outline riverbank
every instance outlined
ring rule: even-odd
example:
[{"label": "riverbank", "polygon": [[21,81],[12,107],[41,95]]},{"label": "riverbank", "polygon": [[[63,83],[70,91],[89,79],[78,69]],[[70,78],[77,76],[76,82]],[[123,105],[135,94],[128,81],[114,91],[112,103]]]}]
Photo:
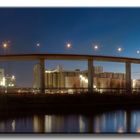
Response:
[{"label": "riverbank", "polygon": [[37,95],[31,94],[24,94],[20,95],[12,94],[1,94],[0,97],[0,111],[4,112],[15,111],[32,111],[36,110],[41,111],[47,111],[51,113],[60,112],[58,113],[70,112],[74,112],[72,113],[79,112],[88,112],[92,111],[117,109],[130,108],[134,108],[132,107],[139,108],[140,106],[140,94],[128,95],[130,94],[113,94],[115,95],[107,94],[77,94],[73,95],[69,94],[44,94],[46,95],[40,94],[35,94]]}]

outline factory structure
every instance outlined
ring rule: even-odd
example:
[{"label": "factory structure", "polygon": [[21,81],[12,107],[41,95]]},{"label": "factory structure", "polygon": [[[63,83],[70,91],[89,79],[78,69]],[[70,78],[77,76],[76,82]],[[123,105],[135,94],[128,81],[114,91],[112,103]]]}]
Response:
[{"label": "factory structure", "polygon": [[[45,88],[51,89],[56,88],[68,88],[72,90],[72,89],[77,88],[88,88],[88,72],[87,70],[81,71],[78,69],[76,69],[72,71],[68,70],[64,70],[62,66],[58,65],[56,69],[46,70],[45,71]],[[123,73],[105,72],[104,71],[102,66],[94,66],[93,68],[94,72],[93,79],[94,83],[93,86],[96,90],[106,88],[125,88],[125,74]],[[36,64],[34,67],[33,72],[34,70],[34,77],[33,88],[40,88],[40,68],[39,64]],[[133,81],[133,88],[136,88],[138,84],[140,81],[136,81],[135,79],[135,85]]]},{"label": "factory structure", "polygon": [[3,68],[0,68],[0,88],[5,87],[11,88],[16,86],[16,79],[14,75],[10,76],[9,75],[5,75],[4,70]]}]

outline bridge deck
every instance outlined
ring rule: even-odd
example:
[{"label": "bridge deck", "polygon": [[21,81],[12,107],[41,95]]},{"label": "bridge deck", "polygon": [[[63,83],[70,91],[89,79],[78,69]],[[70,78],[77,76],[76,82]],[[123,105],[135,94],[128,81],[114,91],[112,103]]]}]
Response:
[{"label": "bridge deck", "polygon": [[13,61],[30,60],[38,60],[42,58],[42,59],[53,60],[76,60],[85,61],[89,59],[92,59],[97,61],[101,61],[116,62],[120,62],[124,63],[125,62],[136,63],[140,63],[140,59],[138,58],[121,57],[114,56],[110,56],[96,55],[87,55],[71,54],[8,54],[6,55],[0,55],[0,61]]}]

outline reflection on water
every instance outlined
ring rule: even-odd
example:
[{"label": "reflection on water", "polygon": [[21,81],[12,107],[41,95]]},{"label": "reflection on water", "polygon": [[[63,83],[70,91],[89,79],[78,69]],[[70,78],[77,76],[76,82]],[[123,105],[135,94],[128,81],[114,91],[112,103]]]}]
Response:
[{"label": "reflection on water", "polygon": [[136,133],[140,133],[140,111],[134,111],[116,110],[118,111],[106,112],[98,114],[88,115],[38,115],[34,115],[27,117],[20,117],[4,118],[0,118],[0,132],[10,132],[14,133],[15,132],[20,133],[24,132],[25,133],[53,133],[125,133],[129,132]]},{"label": "reflection on water", "polygon": [[140,133],[140,111],[133,111],[133,113],[131,115],[131,122],[133,122],[131,125],[131,132],[135,132]]},{"label": "reflection on water", "polygon": [[126,132],[126,125],[127,127],[126,118],[127,120],[126,116],[126,112],[124,111],[117,111],[115,112],[105,113],[99,116],[96,116],[94,120],[94,132],[113,132],[122,133]]}]

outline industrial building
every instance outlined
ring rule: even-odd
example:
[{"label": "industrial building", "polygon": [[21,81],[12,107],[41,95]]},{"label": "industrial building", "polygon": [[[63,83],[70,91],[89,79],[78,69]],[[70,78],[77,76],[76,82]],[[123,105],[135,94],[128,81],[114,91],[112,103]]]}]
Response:
[{"label": "industrial building", "polygon": [[[64,89],[66,88],[70,90],[77,88],[88,88],[88,72],[87,70],[81,71],[78,69],[72,71],[64,70],[62,66],[58,65],[56,69],[49,70],[45,70],[45,88],[49,89],[53,88]],[[122,73],[104,72],[102,66],[95,66],[94,68],[93,66],[94,74],[93,79],[94,83],[93,88],[98,89],[96,90],[103,88],[125,88],[125,75],[126,74]],[[34,80],[33,87],[36,88],[40,88],[40,79],[39,64],[36,64],[34,68]]]},{"label": "industrial building", "polygon": [[10,76],[12,75],[6,75],[5,77],[4,69],[0,68],[0,87],[15,87],[16,83],[16,79],[14,75]]}]

